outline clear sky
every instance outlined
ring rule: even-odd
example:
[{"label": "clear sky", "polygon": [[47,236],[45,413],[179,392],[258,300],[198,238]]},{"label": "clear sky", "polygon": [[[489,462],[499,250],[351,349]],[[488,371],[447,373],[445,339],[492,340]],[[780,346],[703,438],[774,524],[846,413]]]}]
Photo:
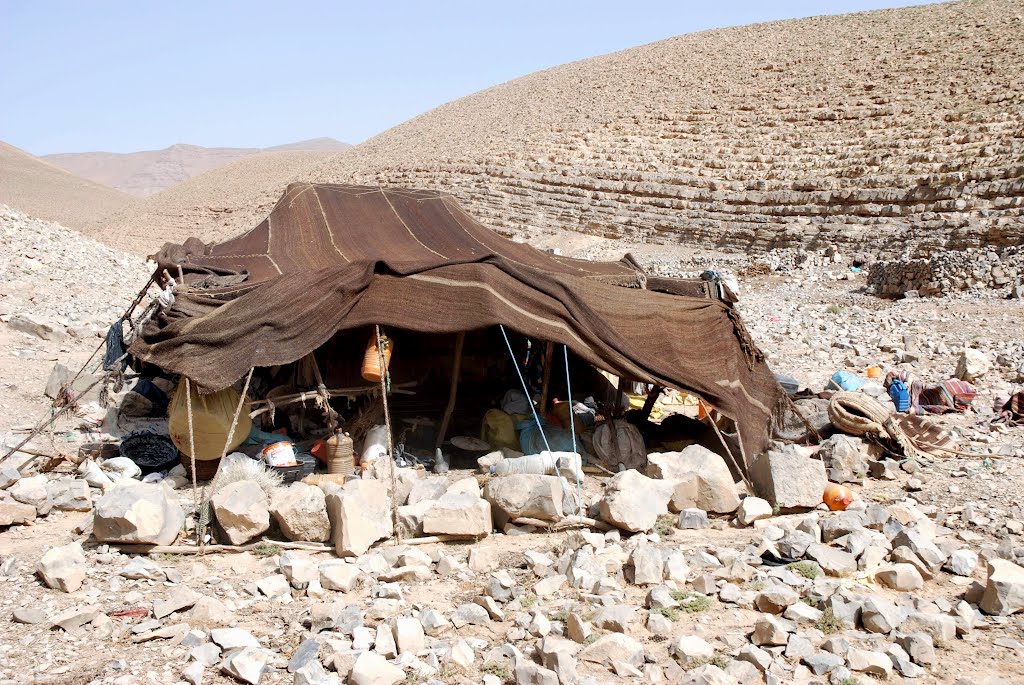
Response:
[{"label": "clear sky", "polygon": [[460,0],[363,2],[289,1],[98,1],[0,0],[0,139],[37,154],[100,150],[120,152],[162,148],[179,142],[210,146],[264,147],[320,136],[356,143],[449,100],[548,67],[704,29],[780,19],[920,4],[904,0],[720,0],[713,2],[658,0],[530,0],[495,2]]}]

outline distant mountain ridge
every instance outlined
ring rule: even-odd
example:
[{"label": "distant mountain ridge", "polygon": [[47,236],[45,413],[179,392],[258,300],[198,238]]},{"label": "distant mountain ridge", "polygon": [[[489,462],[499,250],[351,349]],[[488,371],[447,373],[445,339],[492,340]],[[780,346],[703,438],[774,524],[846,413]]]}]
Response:
[{"label": "distant mountain ridge", "polygon": [[176,144],[164,149],[129,153],[90,152],[49,154],[40,158],[75,175],[116,189],[136,197],[147,197],[185,180],[243,158],[266,152],[297,151],[337,152],[352,146],[328,137],[321,137],[267,148],[204,147],[186,144]]},{"label": "distant mountain ridge", "polygon": [[135,199],[124,193],[109,187],[67,172],[16,147],[0,142],[0,202],[36,218],[56,222],[68,228],[80,229],[104,216],[134,203]]}]

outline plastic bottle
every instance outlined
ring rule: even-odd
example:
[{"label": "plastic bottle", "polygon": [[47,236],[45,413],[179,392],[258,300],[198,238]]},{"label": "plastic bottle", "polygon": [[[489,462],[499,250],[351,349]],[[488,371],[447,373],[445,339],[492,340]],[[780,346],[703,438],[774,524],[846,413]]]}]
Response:
[{"label": "plastic bottle", "polygon": [[387,428],[383,425],[376,425],[367,432],[363,445],[362,453],[360,459],[360,465],[362,469],[366,470],[375,464],[378,459],[388,455],[387,442]]},{"label": "plastic bottle", "polygon": [[846,510],[849,505],[853,501],[854,497],[852,492],[849,488],[839,484],[829,483],[826,487],[823,494],[823,501],[831,511],[841,511]]},{"label": "plastic bottle", "polygon": [[435,450],[435,459],[433,469],[433,473],[438,474],[446,474],[449,470],[449,461],[440,448]]}]

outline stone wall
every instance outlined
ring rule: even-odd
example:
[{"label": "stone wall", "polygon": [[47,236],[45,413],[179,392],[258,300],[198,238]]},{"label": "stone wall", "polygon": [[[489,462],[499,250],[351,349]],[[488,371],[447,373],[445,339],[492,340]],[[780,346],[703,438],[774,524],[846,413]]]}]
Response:
[{"label": "stone wall", "polygon": [[960,291],[993,289],[1016,297],[1024,297],[1024,288],[1021,284],[1024,277],[1024,249],[1012,247],[1000,250],[970,249],[959,252],[940,252],[928,258],[908,258],[877,262],[871,265],[868,276],[868,285],[877,295],[893,297],[904,296],[909,292],[915,291],[921,296],[942,295]]}]

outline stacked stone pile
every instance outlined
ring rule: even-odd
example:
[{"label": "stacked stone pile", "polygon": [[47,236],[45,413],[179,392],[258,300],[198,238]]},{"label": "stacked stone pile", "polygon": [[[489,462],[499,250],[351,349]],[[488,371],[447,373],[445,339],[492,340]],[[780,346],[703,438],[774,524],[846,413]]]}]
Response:
[{"label": "stacked stone pile", "polygon": [[922,296],[944,295],[967,290],[983,290],[990,289],[1017,299],[1024,299],[1024,249],[1017,247],[1009,247],[1001,250],[981,249],[969,249],[957,252],[940,251],[926,258],[908,258],[876,262],[871,265],[868,276],[868,284],[876,294],[891,297],[905,296],[912,291]]},{"label": "stacked stone pile", "polygon": [[[324,516],[334,523],[335,558],[307,550],[282,550],[269,543],[253,555],[146,558],[125,553],[113,545],[138,536],[155,543],[164,525],[180,529],[184,517],[171,488],[123,481],[108,484],[94,514],[94,540],[74,541],[0,558],[0,588],[21,582],[24,591],[4,601],[10,608],[9,634],[30,652],[55,655],[18,666],[24,650],[0,650],[0,678],[56,675],[101,646],[107,660],[100,683],[172,682],[180,678],[194,685],[221,674],[242,683],[287,682],[297,685],[395,685],[412,680],[439,684],[457,677],[492,685],[597,685],[619,678],[691,683],[850,682],[859,675],[944,680],[950,651],[979,632],[1012,646],[1017,614],[1024,611],[1024,550],[945,527],[945,511],[905,498],[884,505],[857,500],[847,512],[807,511],[826,475],[823,463],[784,450],[754,469],[771,502],[741,495],[724,465],[698,449],[652,457],[648,477],[630,470],[612,477],[594,505],[616,529],[584,529],[515,544],[518,528],[472,545],[371,545],[389,534],[387,512],[363,511],[387,496],[382,483],[359,479],[344,487],[293,484],[267,497],[252,480],[233,483],[258,491],[233,493],[214,504],[216,518],[243,542],[260,535],[276,519],[283,529],[324,539]],[[482,500],[513,514],[553,515],[562,498],[542,477],[520,475],[481,496],[474,479],[403,478],[402,501],[432,502],[427,516],[468,531]],[[707,535],[731,522],[751,532],[741,544],[708,544]],[[951,599],[940,590],[948,583],[963,588]]]}]

